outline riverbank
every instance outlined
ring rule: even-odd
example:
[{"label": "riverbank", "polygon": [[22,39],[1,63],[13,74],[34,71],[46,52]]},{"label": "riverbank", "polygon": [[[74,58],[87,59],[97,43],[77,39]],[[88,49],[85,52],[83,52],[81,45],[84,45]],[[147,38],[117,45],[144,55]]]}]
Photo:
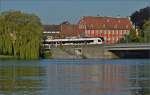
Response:
[{"label": "riverbank", "polygon": [[110,52],[106,51],[105,50],[103,45],[81,45],[75,46],[69,45],[71,46],[54,46],[50,48],[50,53],[51,53],[50,55],[52,56],[48,56],[52,59],[111,59],[118,58],[117,56]]},{"label": "riverbank", "polygon": [[131,45],[127,44],[119,45],[119,44],[116,46],[112,46],[96,45],[74,45],[74,46],[72,45],[68,46],[70,45],[64,46],[51,46],[49,49],[50,53],[51,51],[50,57],[53,59],[121,59],[119,58],[124,59],[136,59],[138,58],[143,59],[148,58],[149,60],[150,56],[150,49],[148,45]]},{"label": "riverbank", "polygon": [[0,55],[0,60],[6,60],[13,59],[17,59],[17,57],[8,55]]},{"label": "riverbank", "polygon": [[[40,58],[38,59],[134,59],[141,58],[139,59],[147,58],[145,59],[150,58],[150,51],[149,49],[141,48],[138,51],[137,48],[134,48],[134,49],[130,47],[129,46],[124,48],[123,45],[121,48],[115,47],[116,48],[112,47],[107,46],[107,47],[103,45],[65,45],[63,46],[52,46],[48,48],[44,49],[46,50],[41,51]],[[13,59],[17,59],[19,58],[14,56],[0,55],[0,61],[1,59],[4,60]],[[36,59],[31,59],[34,60],[38,60]],[[28,60],[30,60],[29,58]],[[132,50],[129,50],[130,49]]]}]

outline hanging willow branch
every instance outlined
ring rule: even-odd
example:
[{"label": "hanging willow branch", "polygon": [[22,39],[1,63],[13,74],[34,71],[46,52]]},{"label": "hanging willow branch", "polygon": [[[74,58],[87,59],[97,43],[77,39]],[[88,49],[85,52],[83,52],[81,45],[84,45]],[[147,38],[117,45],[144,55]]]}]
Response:
[{"label": "hanging willow branch", "polygon": [[0,55],[9,55],[14,56],[20,59],[38,59],[40,54],[39,55],[40,49],[41,39],[43,28],[42,30],[42,25],[39,18],[36,16],[32,14],[28,14],[17,11],[7,11],[9,12],[4,12],[0,14]]}]

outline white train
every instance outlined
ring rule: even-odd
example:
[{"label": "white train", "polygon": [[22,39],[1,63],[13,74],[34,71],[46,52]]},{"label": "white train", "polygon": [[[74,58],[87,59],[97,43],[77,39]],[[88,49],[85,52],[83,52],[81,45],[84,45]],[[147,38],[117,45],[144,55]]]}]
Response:
[{"label": "white train", "polygon": [[43,44],[46,45],[78,45],[91,44],[103,44],[103,40],[104,42],[103,38],[99,37],[101,38],[73,38],[59,39],[47,39],[43,41]]}]

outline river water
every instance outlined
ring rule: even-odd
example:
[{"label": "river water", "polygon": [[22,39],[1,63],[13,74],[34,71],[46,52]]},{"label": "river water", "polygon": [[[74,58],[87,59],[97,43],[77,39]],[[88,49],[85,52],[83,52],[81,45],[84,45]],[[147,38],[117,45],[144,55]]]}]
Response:
[{"label": "river water", "polygon": [[150,95],[150,60],[148,59],[134,59],[126,60],[128,59],[122,60],[98,60],[86,59],[84,60],[51,60],[29,61],[0,61],[0,95]]}]

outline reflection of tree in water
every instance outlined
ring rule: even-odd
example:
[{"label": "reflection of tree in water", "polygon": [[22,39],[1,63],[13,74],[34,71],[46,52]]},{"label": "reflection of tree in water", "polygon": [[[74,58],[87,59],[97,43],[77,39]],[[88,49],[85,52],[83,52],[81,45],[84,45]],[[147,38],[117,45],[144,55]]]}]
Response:
[{"label": "reflection of tree in water", "polygon": [[40,65],[35,65],[37,63],[34,63],[34,65],[30,65],[31,64],[25,65],[27,64],[23,64],[19,63],[21,64],[13,64],[9,65],[4,64],[0,64],[0,94],[10,94],[14,93],[16,95],[16,94],[19,95],[27,94],[28,95],[34,94],[32,95],[37,95],[40,93],[38,92],[36,91],[40,91],[42,88],[42,81],[41,77],[42,77],[44,73],[42,67],[38,66]]},{"label": "reflection of tree in water", "polygon": [[149,63],[147,64],[137,64],[132,66],[130,70],[132,70],[129,72],[131,72],[130,76],[131,86],[132,90],[131,88],[132,94],[133,95],[150,95],[150,68],[149,70],[150,66]]}]

